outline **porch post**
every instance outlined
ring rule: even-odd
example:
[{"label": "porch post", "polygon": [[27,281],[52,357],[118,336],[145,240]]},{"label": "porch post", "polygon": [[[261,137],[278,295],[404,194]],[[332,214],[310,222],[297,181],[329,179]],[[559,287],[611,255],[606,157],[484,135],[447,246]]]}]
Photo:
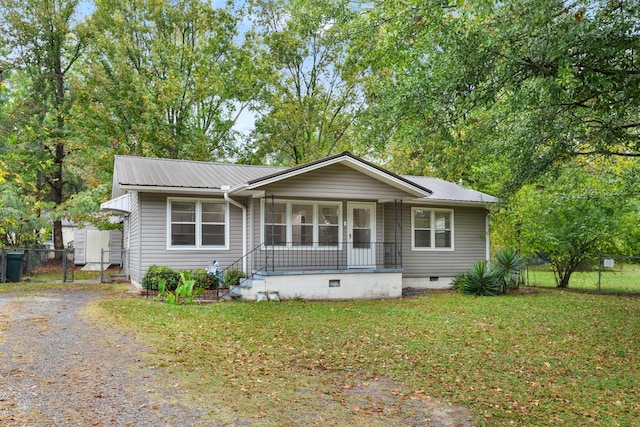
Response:
[{"label": "porch post", "polygon": [[272,238],[271,242],[272,242],[271,248],[272,254],[272,272],[274,271],[275,267],[275,197],[272,193],[271,197],[272,223],[271,232],[272,230]]},{"label": "porch post", "polygon": [[[269,196],[265,194],[265,204],[264,225],[267,225],[269,211],[271,215],[271,247],[272,271],[274,271],[275,263],[275,258],[274,260],[275,252],[275,196],[273,195]],[[265,242],[263,242],[265,246],[265,269],[268,270],[269,248],[267,244],[268,237],[265,233]]]},{"label": "porch post", "polygon": [[396,199],[394,203],[395,206],[395,210],[394,214],[395,218],[395,240],[394,261],[395,267],[402,266],[402,228],[403,222],[402,224],[403,203],[401,199]]}]

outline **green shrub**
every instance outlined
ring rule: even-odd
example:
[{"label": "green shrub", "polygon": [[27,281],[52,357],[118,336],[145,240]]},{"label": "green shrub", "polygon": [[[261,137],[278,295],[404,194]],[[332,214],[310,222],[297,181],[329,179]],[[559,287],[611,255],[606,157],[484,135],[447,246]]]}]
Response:
[{"label": "green shrub", "polygon": [[166,291],[174,291],[177,287],[180,281],[180,274],[175,270],[169,267],[153,265],[148,268],[142,280],[142,287],[147,290],[152,290],[156,291],[159,290],[159,284],[161,280],[164,280]]},{"label": "green shrub", "polygon": [[158,285],[159,289],[159,294],[156,299],[164,299],[165,303],[178,305],[183,304],[188,304],[192,303],[196,295],[204,292],[201,288],[196,287],[196,281],[191,278],[191,273],[188,271],[184,271],[179,274],[180,278],[180,282],[175,291],[171,291],[167,290],[164,279],[160,280]]},{"label": "green shrub", "polygon": [[466,272],[457,275],[452,282],[452,289],[460,291],[467,294],[489,296],[494,296],[518,288],[522,280],[521,272],[524,265],[524,260],[516,250],[507,248],[497,252],[492,262],[482,261],[478,261]]},{"label": "green shrub", "polygon": [[204,269],[199,269],[191,272],[191,278],[196,281],[196,287],[206,290],[218,289],[219,285],[219,280],[214,276],[208,273],[208,271]]},{"label": "green shrub", "polygon": [[501,292],[505,293],[509,290],[518,289],[522,279],[522,274],[521,274],[524,264],[524,260],[516,250],[509,248],[498,251],[495,255],[492,265],[492,272],[499,283]]},{"label": "green shrub", "polygon": [[245,273],[240,270],[234,269],[229,269],[224,272],[225,283],[226,287],[230,288],[239,285],[241,279],[246,277]]},{"label": "green shrub", "polygon": [[464,285],[464,282],[467,278],[465,273],[460,273],[455,276],[451,283],[451,288],[452,290],[461,291]]},{"label": "green shrub", "polygon": [[500,294],[500,282],[492,272],[490,264],[486,261],[477,261],[465,274],[456,276],[454,286],[465,294],[484,296],[496,296]]}]

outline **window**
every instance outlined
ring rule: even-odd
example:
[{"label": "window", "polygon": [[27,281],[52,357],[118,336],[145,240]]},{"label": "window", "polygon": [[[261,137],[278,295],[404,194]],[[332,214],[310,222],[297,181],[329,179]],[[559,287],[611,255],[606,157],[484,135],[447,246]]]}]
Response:
[{"label": "window", "polygon": [[196,202],[171,202],[171,246],[195,246],[196,242]]},{"label": "window", "polygon": [[318,214],[319,218],[318,223],[318,242],[319,246],[337,246],[339,239],[340,209],[339,205],[332,205],[318,204]]},{"label": "window", "polygon": [[267,246],[284,247],[305,247],[309,248],[324,247],[337,247],[340,241],[341,203],[297,201],[276,201],[272,203],[268,199],[263,205],[263,241]]},{"label": "window", "polygon": [[267,204],[265,207],[265,239],[262,239],[270,246],[285,246],[287,242],[287,224],[286,220],[287,216],[287,204],[285,203],[276,202],[272,204]]},{"label": "window", "polygon": [[228,208],[226,202],[210,200],[168,199],[168,248],[227,248],[227,214]]},{"label": "window", "polygon": [[314,241],[313,231],[314,231],[314,204],[292,204],[292,241],[293,245],[312,246]]},{"label": "window", "polygon": [[202,246],[225,246],[225,218],[226,206],[222,203],[218,203],[202,202],[202,223],[201,221]]},{"label": "window", "polygon": [[453,250],[453,210],[438,210],[414,207],[412,210],[412,248],[415,250]]}]

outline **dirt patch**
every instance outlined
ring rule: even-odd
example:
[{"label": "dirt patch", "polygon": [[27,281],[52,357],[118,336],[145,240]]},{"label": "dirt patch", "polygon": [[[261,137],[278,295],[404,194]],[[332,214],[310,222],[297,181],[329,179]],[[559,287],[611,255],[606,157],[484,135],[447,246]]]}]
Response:
[{"label": "dirt patch", "polygon": [[345,386],[344,395],[347,399],[345,403],[351,406],[353,412],[365,414],[369,417],[379,418],[387,420],[391,419],[399,421],[405,426],[463,427],[474,427],[472,412],[463,407],[447,405],[423,393],[415,393],[409,396],[403,393],[402,388],[392,380],[387,378],[377,378],[369,381],[357,380],[353,386]]}]

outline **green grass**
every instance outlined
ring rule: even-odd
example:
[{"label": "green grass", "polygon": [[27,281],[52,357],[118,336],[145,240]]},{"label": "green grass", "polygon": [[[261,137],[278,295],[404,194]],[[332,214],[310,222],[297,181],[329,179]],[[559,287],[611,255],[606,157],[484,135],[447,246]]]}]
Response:
[{"label": "green grass", "polygon": [[[50,282],[61,281],[63,277],[61,270],[56,272],[47,272],[30,274],[23,277],[23,280],[27,280],[33,282]],[[73,280],[97,280],[100,276],[100,272],[92,271],[84,271],[78,270],[73,273]],[[72,277],[72,272],[68,271],[66,276],[68,281],[70,281]]]},{"label": "green grass", "polygon": [[[602,293],[631,293],[640,294],[640,265],[636,264],[629,264],[617,263],[614,269],[603,269],[600,279],[600,287]],[[598,270],[594,271],[579,271],[572,274],[570,279],[569,288],[574,289],[596,292],[598,288]],[[556,284],[553,273],[548,266],[539,266],[535,267],[530,267],[527,276],[528,282],[530,286],[544,287],[556,287]]]},{"label": "green grass", "polygon": [[[218,395],[226,400],[211,415],[218,420],[232,421],[240,415],[268,419],[271,425],[299,425],[301,414],[332,414],[331,424],[375,424],[354,411],[344,393],[359,379],[391,378],[400,386],[396,393],[406,404],[427,395],[472,409],[480,425],[559,425],[630,426],[640,419],[640,300],[633,298],[528,288],[520,294],[489,298],[468,297],[448,292],[434,292],[422,297],[398,300],[339,302],[225,303],[207,305],[171,306],[145,299],[115,299],[102,302],[94,308],[102,323],[130,330],[152,346],[153,364],[163,368],[165,373],[189,389],[187,399],[202,403]],[[327,409],[327,396],[345,405]]]},{"label": "green grass", "polygon": [[20,291],[21,292],[33,292],[52,289],[81,290],[85,289],[90,290],[98,289],[115,293],[121,293],[125,292],[129,289],[129,285],[123,284],[118,285],[106,284],[83,284],[71,282],[61,283],[63,282],[51,282],[41,281],[39,282],[14,282],[0,283],[0,294]]}]

